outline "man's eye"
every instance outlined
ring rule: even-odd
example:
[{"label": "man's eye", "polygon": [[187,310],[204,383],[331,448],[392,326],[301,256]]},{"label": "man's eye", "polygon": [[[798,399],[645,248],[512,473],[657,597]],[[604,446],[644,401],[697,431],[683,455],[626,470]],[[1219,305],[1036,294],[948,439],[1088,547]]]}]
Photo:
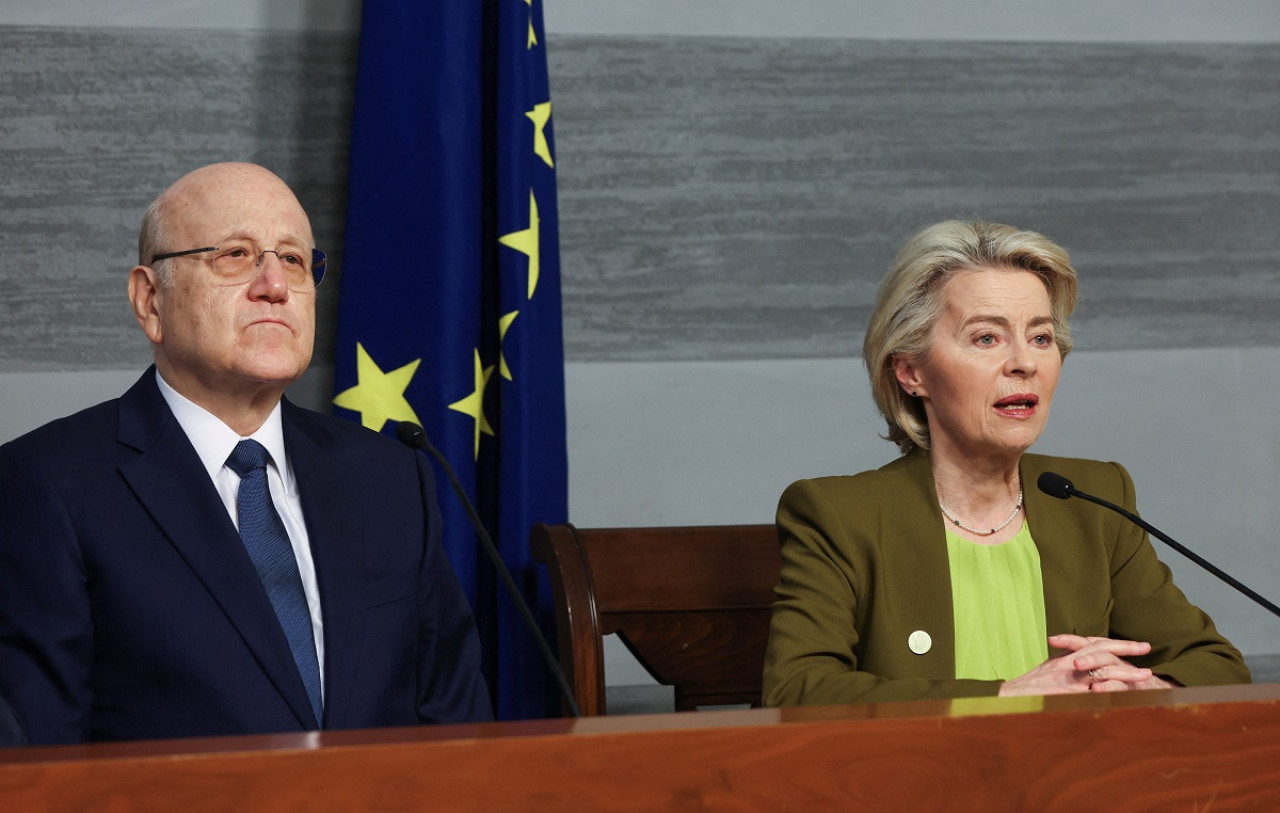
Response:
[{"label": "man's eye", "polygon": [[247,248],[240,246],[233,246],[224,251],[223,256],[235,259],[242,259],[251,255]]},{"label": "man's eye", "polygon": [[281,257],[282,262],[289,265],[295,265],[299,267],[305,266],[305,263],[301,255],[295,253],[285,252]]}]

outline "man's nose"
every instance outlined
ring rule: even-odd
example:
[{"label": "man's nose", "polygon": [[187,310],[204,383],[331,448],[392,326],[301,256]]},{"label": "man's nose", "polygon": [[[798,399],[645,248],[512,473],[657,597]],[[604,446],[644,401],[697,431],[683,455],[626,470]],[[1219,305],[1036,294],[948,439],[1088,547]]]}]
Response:
[{"label": "man's nose", "polygon": [[266,298],[276,301],[287,299],[289,290],[287,274],[277,252],[273,250],[267,250],[260,256],[250,293],[255,298]]}]

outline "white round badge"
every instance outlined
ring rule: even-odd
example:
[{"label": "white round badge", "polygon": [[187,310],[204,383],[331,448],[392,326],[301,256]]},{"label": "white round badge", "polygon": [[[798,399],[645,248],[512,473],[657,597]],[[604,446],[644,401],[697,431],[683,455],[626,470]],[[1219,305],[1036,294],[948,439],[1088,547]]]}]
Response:
[{"label": "white round badge", "polygon": [[922,655],[930,651],[932,644],[931,636],[923,630],[916,630],[909,635],[908,642],[909,649],[915,654]]}]

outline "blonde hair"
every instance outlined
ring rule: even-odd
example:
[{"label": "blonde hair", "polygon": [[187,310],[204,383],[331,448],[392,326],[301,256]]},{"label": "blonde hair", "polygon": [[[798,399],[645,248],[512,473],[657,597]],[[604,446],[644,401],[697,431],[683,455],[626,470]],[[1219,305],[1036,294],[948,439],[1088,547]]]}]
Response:
[{"label": "blonde hair", "polygon": [[1058,350],[1064,359],[1073,346],[1067,319],[1076,305],[1077,279],[1067,251],[1041,234],[996,223],[951,220],[931,225],[918,232],[903,246],[880,285],[863,343],[863,356],[870,378],[873,397],[888,426],[888,437],[904,454],[915,448],[929,449],[929,429],[922,401],[906,393],[898,383],[893,366],[895,357],[921,358],[929,348],[929,335],[946,305],[942,292],[947,281],[958,272],[994,268],[1024,270],[1039,276],[1048,291]]}]

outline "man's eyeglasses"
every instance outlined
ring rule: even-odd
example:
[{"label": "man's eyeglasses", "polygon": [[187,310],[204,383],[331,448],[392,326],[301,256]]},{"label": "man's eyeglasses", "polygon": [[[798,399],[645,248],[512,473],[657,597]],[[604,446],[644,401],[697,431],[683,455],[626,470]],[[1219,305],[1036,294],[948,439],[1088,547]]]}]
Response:
[{"label": "man's eyeglasses", "polygon": [[290,288],[299,289],[318,286],[323,278],[327,260],[324,252],[313,248],[308,258],[305,252],[288,249],[264,250],[260,252],[251,243],[235,243],[222,246],[212,246],[159,254],[152,257],[152,265],[162,260],[213,252],[212,262],[216,276],[227,285],[245,284],[256,276],[267,253],[276,254]]}]

